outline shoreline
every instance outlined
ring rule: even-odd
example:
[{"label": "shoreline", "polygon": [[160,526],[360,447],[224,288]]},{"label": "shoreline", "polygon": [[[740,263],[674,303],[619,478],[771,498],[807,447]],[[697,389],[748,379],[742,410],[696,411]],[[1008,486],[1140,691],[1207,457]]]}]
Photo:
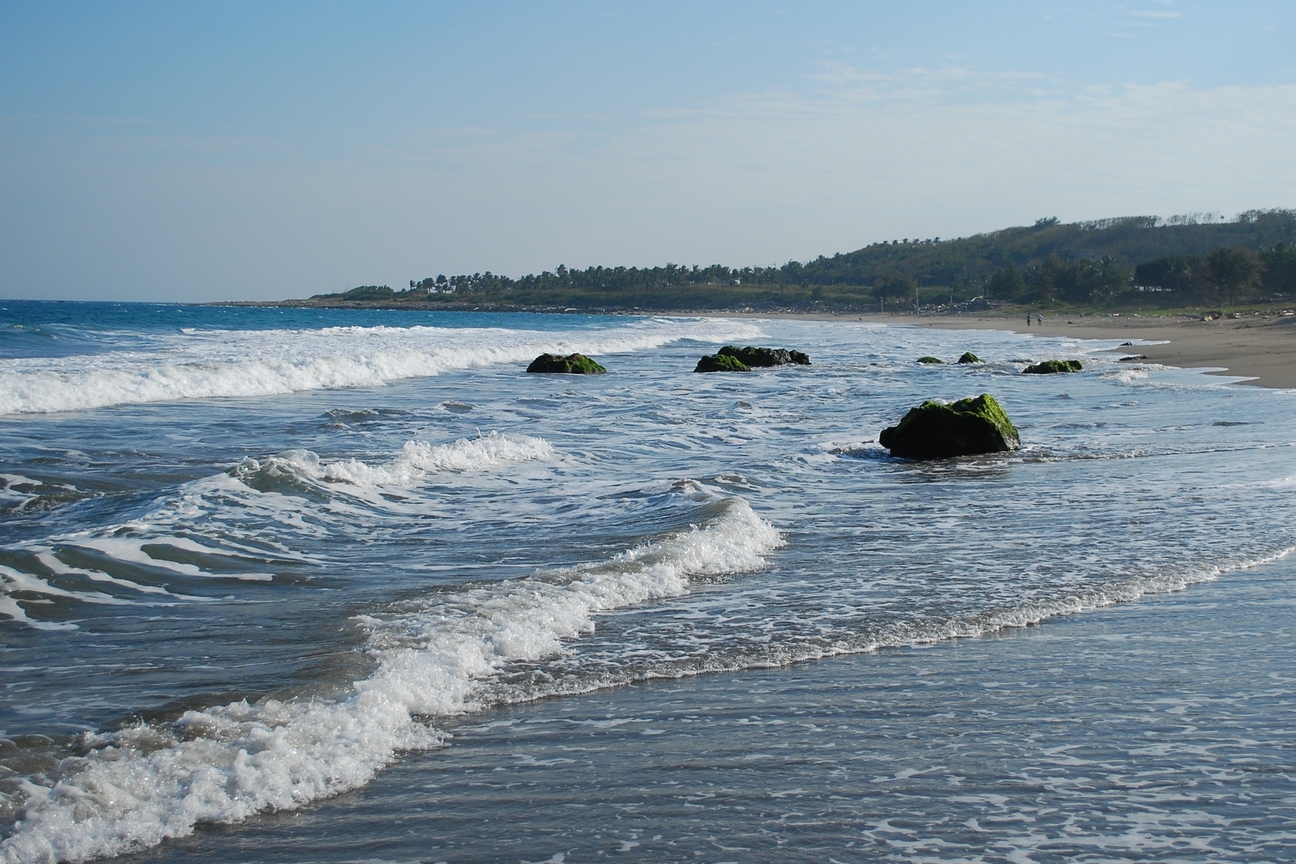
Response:
[{"label": "shoreline", "polygon": [[941,329],[995,329],[1030,335],[1151,342],[1122,349],[1129,355],[1141,355],[1149,362],[1171,367],[1206,369],[1206,373],[1247,378],[1236,383],[1276,389],[1296,389],[1296,317],[1286,317],[1198,320],[1190,318],[1108,317],[1089,320],[1046,315],[1042,325],[1033,324],[1027,329],[1024,321],[986,316],[974,319],[932,320],[916,316],[904,323]]},{"label": "shoreline", "polygon": [[957,315],[873,314],[808,314],[707,313],[709,317],[773,318],[836,321],[858,320],[875,323],[952,330],[998,330],[1028,335],[1154,343],[1113,348],[1163,366],[1206,370],[1206,374],[1247,378],[1236,383],[1273,389],[1296,389],[1296,316],[1257,316],[1203,320],[1188,316],[1087,316],[1059,314],[1045,315],[1043,325],[1032,322],[1028,329],[1023,317],[988,314]]},{"label": "shoreline", "polygon": [[[1061,312],[1046,314],[1042,325],[1035,323],[1025,326],[1024,309],[1011,315],[991,312],[967,313],[894,313],[763,311],[685,310],[596,310],[498,308],[484,306],[438,310],[420,307],[408,311],[525,311],[555,314],[582,312],[605,315],[637,315],[839,321],[855,320],[883,324],[957,330],[991,329],[1030,335],[1156,343],[1128,346],[1127,355],[1141,355],[1147,362],[1170,367],[1200,369],[1206,373],[1246,379],[1235,383],[1274,389],[1296,389],[1296,316],[1271,313],[1245,315],[1239,318],[1221,317],[1210,320],[1184,313],[1159,315],[1119,314],[1102,315]],[[316,304],[300,301],[244,301],[200,305],[273,306],[293,308],[389,309],[394,307],[362,302],[339,304]]]},{"label": "shoreline", "polygon": [[[1290,663],[1294,563],[1289,559],[1224,574],[1217,580],[992,634],[828,658],[784,666],[639,682],[628,686],[495,708],[455,725],[451,747],[406,755],[362,788],[297,810],[268,813],[237,825],[219,824],[136,854],[139,862],[326,860],[361,830],[383,844],[389,858],[414,860],[436,836],[463,860],[536,860],[559,850],[585,861],[632,836],[641,860],[682,860],[681,848],[712,848],[716,835],[741,839],[745,861],[804,859],[764,822],[768,812],[813,812],[815,859],[886,858],[898,829],[887,825],[900,799],[907,832],[955,845],[1042,852],[1044,861],[1106,849],[1108,860],[1163,859],[1154,853],[1196,842],[1215,861],[1275,860],[1282,843],[1256,834],[1289,818],[1283,772],[1235,769],[1237,765],[1282,764],[1288,735],[1284,705],[1294,694],[1290,679],[1269,680],[1274,658]],[[479,800],[492,789],[491,809],[426,807],[431,788],[442,801]],[[1185,784],[1202,776],[1213,778],[1205,791]],[[1142,819],[1133,833],[1125,811]],[[985,822],[966,832],[968,816]]]}]

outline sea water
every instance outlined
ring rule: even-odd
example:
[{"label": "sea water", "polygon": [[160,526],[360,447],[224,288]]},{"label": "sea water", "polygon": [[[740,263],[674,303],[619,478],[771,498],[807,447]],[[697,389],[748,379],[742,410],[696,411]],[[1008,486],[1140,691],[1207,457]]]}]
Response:
[{"label": "sea water", "polygon": [[[667,682],[677,729],[656,747],[659,786],[730,766],[722,695],[759,690],[772,670],[839,700],[843,682],[895,679],[907,668],[894,649],[927,645],[983,665],[1010,662],[1012,640],[963,641],[1185,588],[1283,557],[1295,545],[1292,392],[1234,386],[1226,379],[1120,361],[1112,343],[833,321],[423,313],[6,302],[0,305],[0,811],[3,861],[79,860],[167,848],[201,828],[207,857],[255,858],[239,838],[269,829],[265,814],[317,813],[368,793],[396,809],[383,820],[354,819],[347,858],[316,848],[299,860],[363,860],[366,845],[395,845],[395,860],[525,860],[537,836],[585,837],[537,857],[725,860],[726,836],[782,836],[765,851],[734,842],[731,860],[816,860],[823,850],[809,834],[779,832],[787,812],[744,805],[713,821],[710,852],[612,830],[636,809],[637,784],[600,834],[581,811],[603,802],[598,777],[641,767],[590,767],[534,785],[524,805],[508,783],[443,782],[447,771],[496,773],[587,749],[590,725],[653,734],[632,724]],[[943,817],[986,830],[942,851],[929,805],[898,793],[884,809],[914,837],[886,849],[905,860],[1023,860],[1033,847],[1002,803],[992,760],[937,796]],[[923,399],[995,394],[1021,431],[1021,450],[924,464],[890,458],[876,435]],[[810,353],[814,365],[698,376],[695,361],[728,342],[794,348]],[[887,722],[857,724],[876,760],[902,764],[926,733],[919,717],[897,721],[882,703]],[[591,354],[610,370],[603,376],[528,376],[524,366],[541,351]],[[848,769],[796,729],[785,730],[807,783]],[[1272,821],[1251,834],[1271,838],[1289,818],[1289,785],[1240,818]],[[1143,824],[1136,855],[1186,855],[1169,828]],[[1085,372],[1056,376],[1020,375],[1027,360],[1081,358]],[[607,718],[545,726],[545,736],[491,734],[533,720],[602,712]],[[396,843],[398,813],[423,811],[416,842]],[[516,827],[482,846],[483,828],[463,808]],[[932,353],[951,361],[967,350],[988,362],[930,367],[913,361]],[[551,796],[552,817],[528,830],[521,816]],[[833,848],[866,861],[866,837]],[[972,698],[945,708],[975,718],[984,709]],[[791,770],[765,737],[771,772]]]}]

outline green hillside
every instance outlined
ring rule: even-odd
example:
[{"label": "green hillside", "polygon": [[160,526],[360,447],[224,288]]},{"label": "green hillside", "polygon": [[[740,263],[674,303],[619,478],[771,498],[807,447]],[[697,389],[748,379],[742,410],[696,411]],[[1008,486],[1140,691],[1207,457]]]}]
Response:
[{"label": "green hillside", "polygon": [[411,281],[408,290],[395,291],[385,286],[365,286],[340,294],[319,295],[303,302],[312,305],[380,305],[446,308],[477,306],[628,310],[776,308],[858,310],[921,304],[925,306],[972,303],[1092,306],[1226,304],[1296,297],[1296,210],[1246,212],[1232,221],[1187,217],[1133,217],[1067,224],[1052,219],[960,239],[907,239],[874,244],[851,252],[773,267],[692,266],[558,268],[514,279],[487,272]]}]

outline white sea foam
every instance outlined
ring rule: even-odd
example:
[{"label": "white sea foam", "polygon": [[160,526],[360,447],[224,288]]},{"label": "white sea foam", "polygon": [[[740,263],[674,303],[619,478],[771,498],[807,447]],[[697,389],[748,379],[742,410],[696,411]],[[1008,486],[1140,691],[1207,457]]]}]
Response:
[{"label": "white sea foam", "polygon": [[393,381],[500,363],[522,363],[545,351],[599,355],[646,350],[679,340],[725,341],[756,338],[761,328],[751,323],[710,319],[652,319],[610,329],[553,331],[508,330],[499,328],[375,327],[333,327],[316,330],[188,331],[161,340],[151,349],[55,358],[0,359],[0,414],[43,413],[185,399],[250,397],[338,387],[378,386]]},{"label": "white sea foam", "polygon": [[[123,605],[129,602],[100,592],[66,590],[53,585],[38,576],[20,571],[5,565],[0,565],[0,614],[39,630],[54,630],[77,629],[76,623],[39,621],[31,619],[11,595],[15,592],[41,595],[45,597],[64,598],[105,605]],[[50,602],[46,600],[29,602]]]},{"label": "white sea foam", "polygon": [[522,435],[506,435],[494,431],[472,439],[461,439],[445,444],[434,444],[424,441],[407,441],[393,459],[383,464],[371,465],[355,458],[323,464],[316,453],[304,450],[292,451],[280,457],[297,471],[313,479],[345,483],[360,487],[407,486],[417,482],[433,472],[460,472],[480,470],[509,463],[546,459],[553,456],[553,447],[545,439]]},{"label": "white sea foam", "polygon": [[365,618],[377,670],[340,701],[238,703],[187,713],[169,728],[142,726],[87,741],[94,748],[74,771],[51,788],[27,783],[29,798],[23,818],[0,847],[5,864],[85,860],[145,847],[191,833],[196,822],[233,822],[268,809],[288,809],[365,784],[402,749],[430,748],[440,743],[439,733],[415,717],[443,716],[475,708],[480,685],[513,661],[542,659],[562,650],[562,641],[592,631],[597,613],[686,593],[690,578],[753,570],[782,542],[779,532],[739,498],[707,504],[712,516],[700,526],[660,537],[605,561],[534,574],[531,578],[439,595],[414,612],[388,618]]},{"label": "white sea foam", "polygon": [[12,512],[21,510],[39,497],[35,490],[42,485],[40,481],[18,475],[0,473],[0,512],[8,511]]},{"label": "white sea foam", "polygon": [[178,598],[182,596],[173,594],[165,588],[160,586],[146,585],[115,577],[101,571],[70,566],[59,559],[49,549],[39,550],[34,550],[36,559],[53,573],[62,576],[83,576],[91,580],[111,584],[141,593],[156,594]]},{"label": "white sea foam", "polygon": [[[493,432],[440,444],[408,440],[392,460],[373,465],[354,459],[325,463],[312,451],[297,450],[264,460],[248,459],[235,470],[235,477],[223,474],[185,484],[175,496],[160,500],[148,514],[123,524],[60,536],[21,548],[55,577],[81,577],[136,592],[162,595],[177,601],[197,598],[101,571],[69,565],[55,554],[54,548],[89,551],[108,561],[185,577],[232,579],[253,582],[271,582],[273,575],[261,569],[268,560],[320,564],[317,560],[280,546],[271,550],[237,542],[227,535],[205,544],[177,533],[178,522],[204,522],[203,515],[233,497],[239,510],[255,509],[271,514],[276,521],[305,529],[311,512],[297,497],[250,489],[240,480],[261,472],[288,473],[313,481],[328,483],[387,509],[395,506],[378,495],[369,496],[366,491],[413,486],[434,472],[479,472],[511,463],[552,458],[554,449],[545,439]],[[32,618],[11,595],[16,591],[48,599],[21,601],[29,604],[71,599],[102,604],[128,604],[132,601],[97,592],[75,591],[59,588],[40,575],[0,565],[0,615],[39,630],[76,629],[77,624],[45,622]],[[248,569],[206,570],[200,563],[202,557],[230,559],[247,563]],[[164,550],[186,554],[194,560],[172,560]],[[330,503],[333,511],[346,511],[346,504]]]}]

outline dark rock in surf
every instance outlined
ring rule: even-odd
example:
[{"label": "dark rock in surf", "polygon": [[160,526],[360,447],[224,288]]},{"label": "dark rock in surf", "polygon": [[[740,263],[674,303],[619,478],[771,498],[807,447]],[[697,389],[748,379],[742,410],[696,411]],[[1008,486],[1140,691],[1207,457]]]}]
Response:
[{"label": "dark rock in surf", "polygon": [[1134,362],[1146,360],[1148,359],[1147,355],[1138,354],[1140,355],[1132,355],[1119,358],[1119,362]]},{"label": "dark rock in surf", "polygon": [[962,365],[971,364],[978,364],[986,362],[972,352],[966,352],[958,359],[957,363]]},{"label": "dark rock in surf", "polygon": [[731,355],[723,354],[715,354],[702,357],[693,371],[703,373],[710,372],[749,372],[750,368],[741,361]]},{"label": "dark rock in surf", "polygon": [[987,393],[976,397],[946,403],[929,400],[909,411],[896,426],[883,429],[878,442],[890,450],[893,455],[910,459],[925,460],[1013,450],[1020,446],[1019,433],[996,400]]},{"label": "dark rock in surf", "polygon": [[605,374],[607,369],[595,361],[579,353],[563,356],[546,353],[536,358],[528,367],[526,371],[530,373],[592,374]]},{"label": "dark rock in surf", "polygon": [[1079,372],[1084,368],[1079,360],[1048,360],[1029,366],[1023,370],[1023,374],[1053,374]]},{"label": "dark rock in surf", "polygon": [[944,361],[939,358],[931,356],[925,356],[917,359],[916,363],[927,365],[944,365]]},{"label": "dark rock in surf", "polygon": [[717,354],[733,357],[749,368],[762,368],[786,365],[811,365],[809,357],[803,352],[786,349],[759,348],[751,346],[747,346],[740,348],[733,346],[724,346]]}]

